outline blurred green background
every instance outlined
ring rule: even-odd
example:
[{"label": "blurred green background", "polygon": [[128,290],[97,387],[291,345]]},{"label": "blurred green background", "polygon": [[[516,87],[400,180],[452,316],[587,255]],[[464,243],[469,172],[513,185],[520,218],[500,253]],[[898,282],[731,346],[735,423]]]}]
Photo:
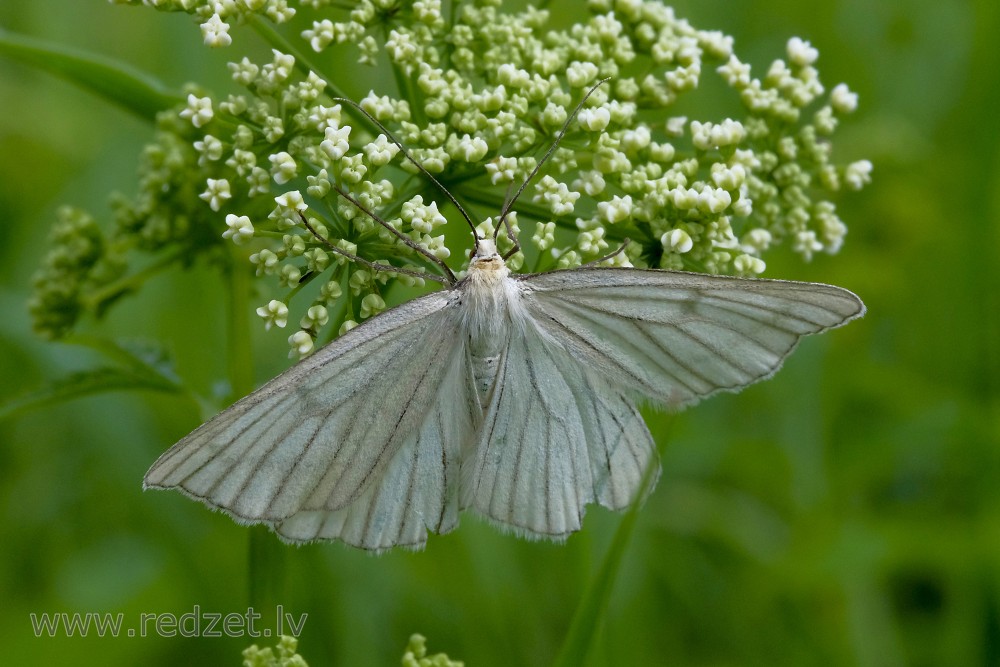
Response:
[{"label": "blurred green background", "polygon": [[[875,183],[838,206],[851,231],[842,254],[803,264],[788,256],[768,255],[768,276],[832,282],[862,295],[870,314],[847,328],[805,342],[774,380],[670,418],[648,410],[650,427],[665,446],[663,478],[642,511],[596,642],[593,665],[1000,665],[1000,423],[997,253],[1000,249],[1000,129],[1000,6],[995,0],[935,2],[930,0],[803,2],[698,0],[674,4],[697,27],[735,35],[737,52],[759,71],[797,34],[820,48],[820,74],[828,87],[845,80],[861,97],[861,109],[841,127],[836,143],[838,160],[872,159]],[[34,638],[30,612],[125,612],[127,624],[143,612],[246,611],[248,530],[176,494],[140,492],[141,476],[157,455],[202,420],[194,405],[177,398],[149,393],[114,393],[74,401],[0,422],[0,652],[10,664],[124,665],[237,664],[249,638]],[[284,608],[309,615],[299,649],[311,665],[393,665],[413,631],[471,667],[550,664],[621,517],[592,508],[583,531],[563,545],[521,542],[466,515],[459,532],[431,539],[427,551],[371,557],[337,544],[286,548]],[[92,354],[34,338],[24,306],[56,207],[69,202],[105,217],[110,191],[133,192],[138,154],[152,127],[61,80],[0,58],[0,403],[96,361]],[[126,60],[176,88],[188,80],[223,89],[230,50],[206,50],[191,18],[88,0],[0,2],[0,27]],[[120,338],[163,340],[174,354],[179,375],[206,395],[225,373],[224,292],[216,273],[196,270],[160,278],[87,330]],[[260,332],[255,340],[260,382],[287,364],[285,334]],[[568,0],[551,8],[568,16],[580,9]],[[236,28],[239,47],[256,41],[253,33]]]}]

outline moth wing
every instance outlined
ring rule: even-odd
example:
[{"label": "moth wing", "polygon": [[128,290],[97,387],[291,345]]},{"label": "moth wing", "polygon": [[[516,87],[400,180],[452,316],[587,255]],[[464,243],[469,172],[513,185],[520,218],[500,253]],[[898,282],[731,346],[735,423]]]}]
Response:
[{"label": "moth wing", "polygon": [[463,473],[463,507],[472,507],[479,513],[503,527],[528,537],[563,538],[581,527],[586,504],[598,502],[612,509],[621,509],[634,499],[643,475],[655,454],[652,439],[631,397],[590,370],[529,322],[523,329],[514,329],[501,361],[490,403],[486,410],[475,455]]},{"label": "moth wing", "polygon": [[865,306],[851,291],[830,285],[790,281],[737,278],[668,271],[606,268],[558,271],[521,277],[527,288],[523,304],[548,337],[557,341],[579,362],[596,369],[613,384],[672,408],[684,407],[719,391],[735,391],[774,374],[802,336],[837,327],[865,314]]},{"label": "moth wing", "polygon": [[593,501],[620,510],[636,497],[645,470],[656,454],[651,437],[635,406],[634,397],[644,397],[677,409],[721,390],[733,391],[774,374],[802,336],[839,326],[865,313],[863,303],[850,291],[826,285],[772,280],[749,280],[665,271],[625,269],[575,269],[520,277],[525,326],[512,332],[480,434],[474,466],[463,472],[462,506],[470,506],[497,523],[530,536],[561,537],[579,529],[585,505]]},{"label": "moth wing", "polygon": [[337,539],[366,550],[379,551],[396,546],[419,548],[425,544],[428,530],[442,535],[457,527],[459,519],[459,482],[461,448],[471,441],[481,413],[477,404],[470,403],[475,395],[465,355],[456,355],[442,380],[436,402],[432,404],[418,433],[405,441],[376,480],[369,484],[360,496],[340,509],[301,510],[276,525],[274,530],[286,540],[297,542],[325,539]]},{"label": "moth wing", "polygon": [[445,533],[457,523],[457,462],[462,444],[473,437],[475,419],[466,396],[468,371],[456,293],[444,292],[423,297],[386,312],[352,330],[214,417],[166,451],[145,475],[144,488],[177,489],[246,523],[266,523],[291,542],[338,538],[363,548],[380,549],[400,544],[419,546],[426,538],[426,527]]}]

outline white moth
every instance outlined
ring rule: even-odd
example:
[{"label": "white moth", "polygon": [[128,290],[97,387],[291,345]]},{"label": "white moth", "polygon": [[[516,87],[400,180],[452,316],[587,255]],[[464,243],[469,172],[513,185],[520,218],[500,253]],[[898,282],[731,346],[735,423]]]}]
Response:
[{"label": "white moth", "polygon": [[512,275],[491,239],[480,240],[466,278],[448,289],[413,300],[365,322],[213,418],[165,452],[145,476],[144,488],[177,489],[245,523],[265,523],[290,542],[336,539],[370,550],[424,546],[428,532],[445,533],[457,528],[460,510],[469,508],[519,535],[560,539],[580,529],[586,505],[594,502],[618,511],[632,502],[656,451],[635,403],[640,398],[677,410],[721,390],[735,391],[774,374],[802,336],[839,326],[865,313],[861,300],[848,290],[823,284],[724,277],[656,270],[584,268],[529,275]]},{"label": "white moth", "polygon": [[[840,326],[864,314],[862,301],[848,290],[823,284],[724,277],[671,271],[589,267],[526,275],[511,274],[493,239],[478,238],[466,277],[458,282],[444,263],[412,242],[340,189],[337,193],[444,270],[448,287],[385,312],[350,331],[208,421],[162,455],[145,475],[144,488],[176,489],[244,523],[264,523],[289,542],[337,539],[368,550],[424,546],[428,532],[447,533],[457,527],[461,510],[469,509],[525,537],[561,539],[580,529],[586,506],[595,502],[617,511],[635,501],[647,468],[658,465],[653,440],[635,404],[643,399],[676,411],[719,391],[735,391],[774,374],[802,336]],[[501,212],[497,232],[537,167]],[[302,222],[334,252],[347,253],[321,238],[303,215]],[[570,116],[539,168],[566,132]],[[442,187],[446,194],[476,230],[460,204]],[[409,161],[421,166],[382,128]],[[373,269],[384,268],[350,256]]]}]

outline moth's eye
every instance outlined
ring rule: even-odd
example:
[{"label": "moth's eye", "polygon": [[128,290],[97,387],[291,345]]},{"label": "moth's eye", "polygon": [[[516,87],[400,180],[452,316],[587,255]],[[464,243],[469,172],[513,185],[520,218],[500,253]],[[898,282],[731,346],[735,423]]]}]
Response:
[{"label": "moth's eye", "polygon": [[476,252],[476,248],[472,247],[469,252],[469,260],[471,261],[475,256]]}]

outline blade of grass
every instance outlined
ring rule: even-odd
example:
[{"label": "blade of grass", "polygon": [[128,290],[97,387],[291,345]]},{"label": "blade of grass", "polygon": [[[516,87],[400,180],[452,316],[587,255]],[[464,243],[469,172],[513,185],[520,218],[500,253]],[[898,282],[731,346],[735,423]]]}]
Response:
[{"label": "blade of grass", "polygon": [[227,355],[231,389],[231,397],[234,401],[250,393],[254,388],[254,361],[251,343],[250,302],[251,287],[250,261],[245,252],[233,245],[227,270],[229,282],[230,296],[228,307],[229,326]]},{"label": "blade of grass", "polygon": [[[250,263],[244,252],[233,246],[227,273],[229,281],[228,328],[227,352],[231,391],[233,400],[246,396],[254,390],[253,353],[251,344],[250,301],[251,292]],[[262,627],[274,627],[276,619],[275,614],[277,606],[282,600],[284,584],[285,547],[265,526],[251,526],[248,532],[248,590],[249,606],[261,615]]]},{"label": "blade of grass", "polygon": [[158,112],[183,102],[183,96],[167,88],[158,80],[126,64],[103,56],[74,49],[61,45],[13,33],[0,28],[0,54],[15,60],[58,76],[123,108],[144,119],[152,121]]},{"label": "blade of grass", "polygon": [[660,457],[654,457],[645,470],[636,498],[626,511],[617,529],[599,570],[589,584],[575,612],[565,641],[554,663],[555,667],[582,667],[586,664],[598,630],[606,614],[611,592],[632,534],[640,509],[660,466]]}]

